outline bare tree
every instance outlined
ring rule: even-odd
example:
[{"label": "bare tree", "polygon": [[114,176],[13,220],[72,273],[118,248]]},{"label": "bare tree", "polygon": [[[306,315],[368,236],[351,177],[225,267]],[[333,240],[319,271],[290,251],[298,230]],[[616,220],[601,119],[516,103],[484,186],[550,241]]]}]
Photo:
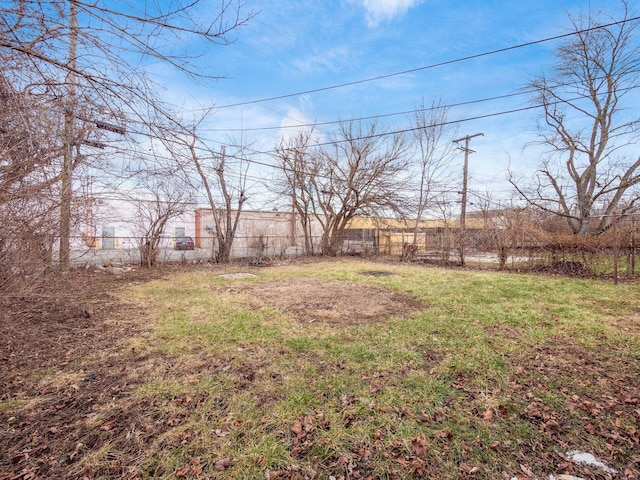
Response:
[{"label": "bare tree", "polygon": [[114,133],[125,133],[122,124],[136,122],[136,132],[143,133],[150,126],[148,112],[170,118],[171,110],[157,95],[146,67],[154,63],[161,62],[192,78],[204,81],[215,77],[201,60],[211,45],[227,45],[230,33],[249,19],[252,14],[242,15],[240,0],[222,0],[218,10],[204,7],[203,0],[162,2],[144,2],[142,9],[137,2],[119,2],[120,10],[107,0],[88,2],[78,0],[27,1],[10,0],[0,6],[0,56],[5,74],[18,89],[36,93],[49,99],[52,117],[60,119],[62,127],[56,139],[59,165],[60,265],[64,270],[68,265],[72,197],[74,193],[74,168],[92,158],[79,153],[79,145],[90,140],[83,132],[87,125]]},{"label": "bare tree", "polygon": [[[214,220],[216,242],[212,246],[212,256],[218,263],[226,263],[230,261],[232,248],[242,210],[247,198],[246,187],[248,163],[243,160],[242,145],[238,148],[238,155],[228,155],[224,145],[218,153],[198,136],[198,130],[207,117],[206,112],[192,127],[184,127],[179,122],[173,123],[171,127],[161,128],[159,137],[162,143],[172,156],[187,182],[195,190],[204,192]],[[237,169],[231,173],[229,159],[233,160]],[[235,184],[229,179],[235,176],[239,180]]]},{"label": "bare tree", "polygon": [[252,13],[241,14],[242,3],[236,0],[222,0],[218,9],[206,8],[202,0],[145,3],[142,8],[135,2],[119,2],[121,11],[106,1],[86,2],[78,0],[59,0],[26,2],[22,0],[7,0],[0,9],[2,16],[0,27],[0,47],[17,58],[28,58],[32,67],[38,70],[41,82],[36,86],[53,88],[62,87],[67,88],[68,73],[73,74],[97,88],[101,87],[106,98],[111,94],[119,94],[124,90],[135,92],[138,86],[127,84],[148,61],[165,63],[192,77],[215,78],[214,73],[203,69],[199,62],[211,45],[225,45],[229,43],[229,34],[252,18]]},{"label": "bare tree", "polygon": [[217,186],[222,199],[220,207],[213,199],[210,183],[202,168],[197,162],[197,156],[193,157],[204,185],[212,212],[216,229],[216,236],[218,247],[216,259],[219,263],[229,263],[232,247],[243,206],[247,198],[245,193],[246,185],[246,170],[243,171],[241,166],[240,185],[233,189],[228,181],[227,161],[226,150],[222,146],[215,168]]},{"label": "bare tree", "polygon": [[281,157],[285,179],[296,194],[296,201],[306,209],[320,226],[322,231],[321,251],[325,255],[338,255],[348,223],[357,215],[383,215],[403,211],[405,200],[401,193],[406,185],[407,149],[405,137],[399,134],[389,135],[379,130],[375,122],[363,127],[362,123],[343,122],[330,142],[325,145],[308,148],[304,137],[299,138],[288,158]]},{"label": "bare tree", "polygon": [[313,149],[310,143],[313,136],[313,130],[301,132],[296,136],[286,139],[281,139],[279,144],[275,148],[275,156],[280,162],[282,177],[280,193],[291,197],[293,214],[297,216],[303,231],[304,239],[305,255],[313,255],[314,251],[313,234],[313,214],[314,199],[311,188],[307,188],[308,179],[316,176],[319,172],[320,163],[312,161],[311,156]]},{"label": "bare tree", "polygon": [[145,172],[139,177],[133,198],[128,199],[136,206],[133,221],[137,228],[141,265],[151,267],[156,264],[165,230],[168,222],[184,213],[187,209],[191,200],[189,191],[174,172],[168,171],[157,171],[153,173]]},{"label": "bare tree", "polygon": [[532,185],[527,186],[510,174],[510,181],[518,191],[530,204],[564,218],[571,232],[582,235],[602,232],[609,228],[614,214],[624,216],[637,210],[638,191],[634,188],[640,184],[640,155],[627,147],[639,140],[639,118],[625,110],[624,101],[632,91],[640,85],[640,48],[632,41],[639,22],[631,17],[627,2],[623,0],[625,15],[621,21],[615,22],[604,15],[581,15],[570,20],[575,34],[559,46],[555,52],[557,63],[550,73],[533,80],[528,86],[536,92],[534,102],[544,107],[540,133],[542,145],[549,147],[549,155],[543,162]]},{"label": "bare tree", "polygon": [[442,105],[441,101],[434,101],[429,108],[426,108],[423,100],[421,106],[415,113],[412,122],[414,142],[417,150],[414,160],[419,172],[417,183],[417,196],[415,200],[415,222],[412,248],[417,248],[417,239],[419,226],[427,209],[435,207],[434,203],[441,190],[451,183],[451,173],[449,169],[455,147],[451,140],[455,138],[457,129],[447,123],[448,108]]}]

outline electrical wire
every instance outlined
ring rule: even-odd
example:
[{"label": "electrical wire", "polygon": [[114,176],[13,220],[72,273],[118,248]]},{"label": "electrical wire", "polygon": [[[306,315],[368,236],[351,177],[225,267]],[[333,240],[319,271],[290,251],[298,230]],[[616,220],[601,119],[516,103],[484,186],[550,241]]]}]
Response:
[{"label": "electrical wire", "polygon": [[[518,92],[479,99],[443,105],[433,106],[397,112],[379,114],[348,119],[351,122],[356,122],[381,119],[395,116],[408,115],[431,111],[437,109],[447,109],[509,98],[523,95],[533,93],[533,90],[525,90]],[[202,131],[209,132],[239,132],[279,130],[306,128],[313,128],[344,123],[344,120],[330,120],[330,121],[307,123],[301,123],[297,125],[284,125],[238,129],[202,129]]]},{"label": "electrical wire", "polygon": [[[273,157],[277,155],[277,150],[254,150],[248,147],[244,147],[245,154],[241,156],[226,153],[225,157],[231,159],[242,161],[258,166],[264,167],[276,170],[290,170],[285,166],[251,158],[256,156],[265,157],[263,156]],[[481,115],[454,120],[450,120],[431,125],[435,127],[457,124],[489,118],[542,108],[544,105],[531,105],[529,106],[489,113]],[[378,134],[341,140],[335,140],[313,144],[311,147],[324,147],[354,141],[361,141],[373,138],[410,133],[421,129],[423,127],[411,127],[407,128],[382,132]],[[140,155],[144,155],[152,161],[158,159],[168,161],[175,161],[173,157],[168,157],[157,154],[150,154],[143,152],[139,152],[132,149],[131,154]],[[585,97],[576,97],[568,99],[550,102],[549,105],[572,102],[583,99]],[[147,136],[153,138],[159,138],[155,135],[145,133],[141,131],[135,133],[143,136]],[[248,179],[259,182],[264,180],[264,178],[247,176]],[[217,158],[212,156],[200,157],[201,160],[212,160]],[[198,146],[198,150],[205,151],[210,154],[210,150]],[[622,91],[629,91],[640,87],[628,87]],[[329,178],[328,176],[318,175],[321,178]],[[245,174],[238,174],[239,177]]]},{"label": "electrical wire", "polygon": [[623,24],[629,22],[640,20],[640,16],[635,17],[589,28],[575,31],[546,38],[502,48],[445,61],[401,71],[353,81],[328,86],[259,99],[240,102],[218,106],[216,108],[221,109],[255,104],[320,92],[347,87],[417,72],[471,60],[535,45],[565,38],[575,35],[583,34],[588,32]]}]

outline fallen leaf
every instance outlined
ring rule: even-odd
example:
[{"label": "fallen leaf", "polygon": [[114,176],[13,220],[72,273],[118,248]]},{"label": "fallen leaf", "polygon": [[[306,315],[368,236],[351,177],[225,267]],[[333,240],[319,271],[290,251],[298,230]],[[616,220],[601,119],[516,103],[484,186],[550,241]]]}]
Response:
[{"label": "fallen leaf", "polygon": [[541,427],[542,431],[546,432],[550,432],[555,429],[559,428],[559,423],[555,420],[554,419],[550,419],[550,420],[544,423]]},{"label": "fallen leaf", "polygon": [[475,467],[472,467],[466,463],[462,463],[459,467],[461,471],[462,471],[467,474],[472,475],[478,472],[480,468],[473,466]]},{"label": "fallen leaf", "polygon": [[300,421],[296,421],[294,425],[291,429],[291,431],[297,435],[300,435],[302,432],[302,424]]},{"label": "fallen leaf", "polygon": [[219,460],[215,462],[214,467],[213,467],[215,471],[223,471],[231,467],[233,462],[233,458],[234,457],[230,456]]},{"label": "fallen leaf", "polygon": [[305,431],[310,432],[313,428],[314,418],[312,415],[308,415],[304,417],[303,422]]},{"label": "fallen leaf", "polygon": [[191,467],[190,465],[185,465],[176,472],[175,475],[177,478],[181,478],[184,477],[190,473]]},{"label": "fallen leaf", "polygon": [[452,433],[450,431],[446,430],[442,429],[444,430],[436,430],[433,432],[436,438],[443,439],[451,438],[452,437]]},{"label": "fallen leaf", "polygon": [[191,468],[192,473],[197,476],[201,475],[203,472],[203,466],[198,464],[199,465],[193,465]]},{"label": "fallen leaf", "polygon": [[422,476],[426,475],[427,471],[427,465],[426,461],[423,460],[418,458],[415,458],[411,463],[411,467],[412,467],[410,471],[412,474]]},{"label": "fallen leaf", "polygon": [[425,457],[427,452],[426,446],[426,442],[422,438],[418,437],[411,440],[411,443],[414,450],[415,455],[418,457]]},{"label": "fallen leaf", "polygon": [[115,419],[111,419],[103,422],[100,427],[100,430],[109,431],[112,427],[115,422]]},{"label": "fallen leaf", "polygon": [[514,478],[518,480],[533,480],[532,478],[528,476],[521,473],[516,473],[515,477]]},{"label": "fallen leaf", "polygon": [[535,478],[535,474],[532,471],[528,466],[528,465],[521,464],[520,467],[523,473],[529,477],[531,478]]}]

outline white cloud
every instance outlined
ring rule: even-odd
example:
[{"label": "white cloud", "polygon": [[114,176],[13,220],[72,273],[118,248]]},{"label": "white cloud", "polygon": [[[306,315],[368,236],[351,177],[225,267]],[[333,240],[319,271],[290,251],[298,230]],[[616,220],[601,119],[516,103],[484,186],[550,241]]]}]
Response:
[{"label": "white cloud", "polygon": [[[314,129],[310,125],[314,125],[314,119],[313,119],[301,110],[295,107],[290,107],[286,113],[282,118],[280,122],[281,131],[280,132],[281,138],[287,140],[293,138],[302,132],[309,132]],[[322,137],[318,132],[314,132],[313,141],[320,141]],[[303,100],[303,108],[305,102]]]},{"label": "white cloud", "polygon": [[411,8],[417,5],[420,0],[358,0],[366,10],[366,18],[369,27],[374,27],[385,20],[390,20],[395,17],[403,15]]}]

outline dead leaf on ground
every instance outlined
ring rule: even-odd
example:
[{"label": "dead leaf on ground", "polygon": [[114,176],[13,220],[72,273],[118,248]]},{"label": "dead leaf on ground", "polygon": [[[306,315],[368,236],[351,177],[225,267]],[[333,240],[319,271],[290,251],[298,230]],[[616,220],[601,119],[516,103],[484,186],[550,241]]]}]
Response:
[{"label": "dead leaf on ground", "polygon": [[479,471],[479,467],[473,466],[471,466],[466,463],[460,463],[459,467],[461,471],[468,475],[472,475],[478,472]]},{"label": "dead leaf on ground", "polygon": [[521,464],[520,467],[523,473],[529,477],[531,478],[535,478],[535,474],[533,472],[529,467],[529,466],[525,464]]},{"label": "dead leaf on ground", "polygon": [[233,458],[234,457],[230,456],[219,460],[215,462],[214,467],[213,467],[215,471],[223,471],[231,467],[233,463]]},{"label": "dead leaf on ground", "polygon": [[448,430],[443,429],[441,430],[436,430],[433,432],[435,437],[441,439],[447,439],[453,437],[452,433]]},{"label": "dead leaf on ground", "polygon": [[414,452],[417,457],[425,457],[427,452],[426,444],[425,440],[419,437],[412,439],[411,442]]}]

